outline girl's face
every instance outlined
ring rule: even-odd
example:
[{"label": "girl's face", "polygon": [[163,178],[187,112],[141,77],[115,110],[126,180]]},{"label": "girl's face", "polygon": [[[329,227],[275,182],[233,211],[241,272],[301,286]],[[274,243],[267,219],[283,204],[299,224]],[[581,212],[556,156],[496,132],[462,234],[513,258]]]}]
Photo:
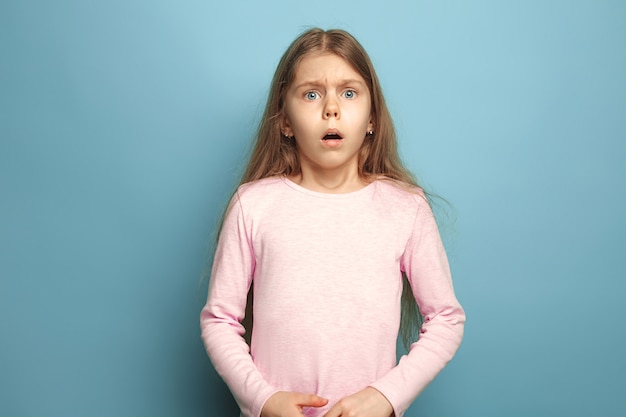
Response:
[{"label": "girl's face", "polygon": [[341,57],[331,53],[312,53],[303,57],[297,66],[294,79],[290,87],[286,92],[282,128],[283,134],[295,137],[303,175],[312,170],[321,173],[335,172],[340,173],[347,173],[351,170],[358,171],[358,154],[368,131],[372,130],[370,93],[363,77]]}]

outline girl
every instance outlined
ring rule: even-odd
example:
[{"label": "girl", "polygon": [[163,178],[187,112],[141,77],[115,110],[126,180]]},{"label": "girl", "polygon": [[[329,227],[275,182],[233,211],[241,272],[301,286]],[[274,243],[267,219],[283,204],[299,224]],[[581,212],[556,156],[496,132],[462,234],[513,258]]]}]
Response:
[{"label": "girl", "polygon": [[[263,417],[327,416],[399,417],[454,355],[463,338],[464,313],[454,294],[447,260],[428,201],[398,157],[394,129],[372,64],[360,44],[345,31],[312,29],[299,36],[283,55],[273,79],[266,108],[247,170],[227,209],[216,250],[206,305],[201,312],[202,337],[215,368],[230,388],[244,416]],[[419,340],[411,345],[408,353],[396,364],[396,342],[400,325],[403,275],[414,307],[417,301],[423,320]],[[247,297],[252,288],[254,325],[249,347],[244,338]]]}]

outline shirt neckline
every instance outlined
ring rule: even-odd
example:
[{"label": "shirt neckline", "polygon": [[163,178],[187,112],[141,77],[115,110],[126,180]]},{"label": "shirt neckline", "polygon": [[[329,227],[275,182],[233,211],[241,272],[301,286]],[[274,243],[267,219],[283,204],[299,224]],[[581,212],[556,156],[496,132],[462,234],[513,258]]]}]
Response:
[{"label": "shirt neckline", "polygon": [[351,198],[367,192],[374,187],[374,184],[378,181],[372,181],[372,182],[357,190],[345,193],[328,193],[310,190],[310,189],[303,187],[296,183],[291,180],[285,176],[282,176],[281,179],[286,185],[295,190],[304,194],[319,198],[334,199],[342,199]]}]

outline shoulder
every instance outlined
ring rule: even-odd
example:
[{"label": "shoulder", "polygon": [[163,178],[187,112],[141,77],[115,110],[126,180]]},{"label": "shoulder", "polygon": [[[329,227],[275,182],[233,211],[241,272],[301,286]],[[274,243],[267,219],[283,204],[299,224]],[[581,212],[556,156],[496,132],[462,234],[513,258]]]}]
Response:
[{"label": "shoulder", "polygon": [[237,189],[236,194],[238,198],[252,199],[262,197],[267,197],[267,193],[272,193],[284,188],[285,184],[281,177],[276,176],[274,177],[270,177],[242,184]]},{"label": "shoulder", "polygon": [[282,177],[278,176],[274,177],[270,177],[242,184],[239,186],[234,194],[232,201],[237,204],[242,211],[249,214],[262,212],[273,207],[276,204],[287,199],[286,195],[289,191],[289,188],[284,181]]},{"label": "shoulder", "polygon": [[429,208],[430,206],[427,196],[422,188],[412,184],[385,178],[375,180],[376,193],[386,200],[393,203],[398,206],[407,208],[413,211],[420,208],[425,207]]},{"label": "shoulder", "polygon": [[231,197],[225,212],[225,221],[238,218],[246,222],[245,219],[254,218],[259,210],[266,205],[268,201],[274,200],[275,193],[270,190],[276,189],[281,181],[279,177],[271,177],[242,184],[238,186]]}]

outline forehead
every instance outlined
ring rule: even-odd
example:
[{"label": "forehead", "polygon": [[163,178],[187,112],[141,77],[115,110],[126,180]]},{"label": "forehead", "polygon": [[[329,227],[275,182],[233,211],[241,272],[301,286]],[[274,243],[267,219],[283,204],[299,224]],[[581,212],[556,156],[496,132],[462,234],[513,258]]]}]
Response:
[{"label": "forehead", "polygon": [[356,80],[365,83],[364,79],[356,69],[347,61],[343,58],[335,54],[326,52],[315,52],[304,55],[295,68],[294,83],[297,84],[302,82],[315,81]]}]

